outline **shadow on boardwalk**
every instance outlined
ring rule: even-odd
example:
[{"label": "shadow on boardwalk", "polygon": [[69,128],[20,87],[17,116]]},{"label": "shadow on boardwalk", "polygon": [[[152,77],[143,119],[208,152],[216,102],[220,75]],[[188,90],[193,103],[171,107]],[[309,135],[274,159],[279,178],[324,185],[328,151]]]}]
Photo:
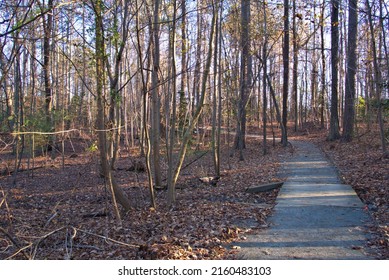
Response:
[{"label": "shadow on boardwalk", "polygon": [[369,221],[369,215],[364,212],[362,203],[351,186],[342,184],[335,169],[326,159],[319,149],[311,143],[300,141],[293,141],[296,151],[294,157],[285,163],[283,173],[287,179],[278,196],[273,214],[268,221],[269,227],[258,234],[249,236],[247,240],[234,244],[241,247],[238,258],[243,259],[366,259],[372,259],[365,251],[365,244],[368,237],[365,231],[365,226]]}]

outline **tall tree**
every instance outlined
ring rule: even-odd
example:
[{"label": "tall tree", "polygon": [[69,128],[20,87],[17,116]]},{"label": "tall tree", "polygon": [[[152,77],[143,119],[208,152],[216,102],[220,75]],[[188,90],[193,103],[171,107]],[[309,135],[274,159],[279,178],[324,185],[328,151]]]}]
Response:
[{"label": "tall tree", "polygon": [[[173,0],[173,10],[172,25],[169,38],[169,45],[170,73],[171,84],[170,97],[172,105],[171,112],[167,112],[167,118],[166,122],[168,131],[166,139],[167,139],[168,169],[168,202],[173,201],[175,197],[175,188],[172,183],[172,179],[174,174],[173,153],[175,141],[176,119],[176,112],[177,108],[176,99],[177,84],[176,79],[176,55],[175,51],[176,47],[176,33],[177,11],[177,1]],[[169,108],[169,98],[167,96],[168,105],[165,107]],[[172,120],[169,122],[170,118]]]},{"label": "tall tree", "polygon": [[[119,148],[120,142],[121,124],[120,126],[121,118],[120,105],[121,95],[119,87],[120,70],[121,64],[122,66],[123,54],[125,48],[128,35],[129,23],[129,0],[125,0],[121,3],[122,7],[118,5],[114,6],[113,19],[113,25],[112,29],[113,33],[113,49],[112,56],[114,56],[113,61],[113,66],[111,66],[107,55],[106,58],[106,63],[107,71],[110,83],[110,97],[109,122],[113,130],[111,138],[110,153],[112,157],[111,162],[111,167],[114,168]],[[122,10],[121,27],[121,33],[119,30],[119,18],[120,10]]]},{"label": "tall tree", "polygon": [[[47,6],[47,7],[42,6],[40,7],[43,19],[42,20],[44,34],[43,45],[43,75],[44,81],[45,103],[45,107],[46,121],[50,128],[50,132],[54,131],[54,125],[52,117],[52,106],[53,100],[52,96],[51,73],[51,67],[52,63],[51,61],[52,55],[51,46],[51,42],[53,23],[53,0],[49,0]],[[53,150],[52,156],[54,154],[54,149],[52,146],[54,141],[52,134],[49,137],[49,144],[48,148]],[[49,11],[47,14],[43,14],[46,9]]]},{"label": "tall tree", "polygon": [[348,9],[349,13],[348,24],[348,30],[347,53],[346,70],[345,97],[345,102],[343,122],[343,132],[342,137],[343,141],[348,142],[352,140],[354,132],[355,112],[355,102],[356,88],[355,79],[357,67],[357,59],[356,50],[357,44],[358,22],[358,8],[357,6],[358,0],[349,0]]},{"label": "tall tree", "polygon": [[241,0],[241,36],[240,40],[241,52],[240,79],[240,88],[237,112],[237,125],[235,141],[235,148],[239,150],[240,160],[243,160],[243,150],[245,147],[246,121],[246,109],[247,103],[249,99],[249,93],[252,77],[251,79],[252,74],[251,65],[249,24],[250,20],[250,0]]},{"label": "tall tree", "polygon": [[[373,21],[372,16],[371,6],[368,0],[366,0],[366,4],[368,11],[367,11],[369,26],[371,37],[371,47],[373,55],[374,80],[374,86],[373,86],[377,102],[378,109],[377,116],[379,127],[381,139],[381,145],[384,156],[389,156],[389,151],[388,153],[387,146],[385,136],[384,127],[382,104],[382,93],[383,84],[381,71],[378,60],[378,56],[376,46],[376,39],[374,35]],[[381,21],[382,15],[382,4],[380,1],[380,21]],[[380,26],[383,24],[380,22]]]},{"label": "tall tree", "polygon": [[288,114],[287,110],[289,85],[289,32],[289,0],[284,0],[284,31],[283,54],[283,88],[282,117],[282,121],[284,128],[284,132],[282,135],[282,144],[284,147],[287,146],[288,139],[287,136],[287,122]]},{"label": "tall tree", "polygon": [[179,131],[183,131],[185,125],[187,106],[186,98],[187,76],[187,60],[188,52],[187,31],[186,0],[181,0],[181,36],[182,40],[181,45],[181,79],[179,95],[180,96],[179,107]]},{"label": "tall tree", "polygon": [[116,206],[116,201],[120,203],[127,212],[130,208],[130,203],[123,190],[117,185],[111,169],[107,144],[107,131],[105,123],[105,105],[104,82],[105,71],[104,64],[106,54],[105,52],[103,20],[103,5],[102,0],[92,0],[91,3],[93,7],[95,15],[95,53],[96,63],[95,67],[96,75],[96,80],[97,114],[96,124],[98,131],[98,140],[100,156],[101,172],[111,192],[113,203],[115,206],[116,214],[119,222],[121,222],[119,210]]},{"label": "tall tree", "polygon": [[268,43],[267,18],[267,4],[264,0],[263,5],[263,19],[264,39],[262,52],[263,68],[263,75],[262,79],[263,95],[263,113],[262,111],[263,117],[263,155],[267,155],[267,108],[268,104],[267,93],[267,83],[266,79],[267,73],[267,47]]},{"label": "tall tree", "polygon": [[207,89],[207,84],[211,66],[213,54],[213,48],[215,33],[216,25],[218,18],[217,6],[213,2],[213,9],[210,35],[209,36],[209,42],[206,60],[203,73],[199,99],[199,103],[197,104],[196,109],[193,116],[184,132],[183,139],[181,144],[177,162],[175,166],[174,173],[171,179],[168,183],[171,190],[169,193],[168,202],[171,206],[175,204],[176,198],[175,187],[185,158],[189,143],[192,137],[192,132],[196,125],[203,110]]},{"label": "tall tree", "polygon": [[325,110],[325,105],[326,77],[326,67],[325,46],[325,38],[324,34],[325,20],[325,4],[326,4],[325,0],[323,0],[321,10],[320,21],[319,26],[320,24],[321,46],[321,59],[322,63],[321,80],[321,86],[319,98],[319,106],[320,112],[319,110],[320,118],[320,126],[323,130],[324,129],[325,125],[325,120],[324,116]]},{"label": "tall tree", "polygon": [[214,63],[213,88],[212,93],[213,91],[212,100],[212,138],[211,143],[212,147],[215,176],[220,176],[220,150],[219,146],[220,140],[220,126],[216,124],[220,124],[220,115],[218,115],[218,108],[221,106],[219,97],[218,96],[220,92],[218,90],[221,85],[220,80],[217,78],[220,77],[220,61],[218,56],[220,44],[219,43],[219,38],[221,35],[221,29],[218,20],[216,29],[215,40]]},{"label": "tall tree", "polygon": [[331,141],[335,140],[340,138],[339,124],[338,107],[338,80],[339,50],[339,0],[332,0],[331,3],[331,81],[332,79],[331,88],[330,127],[328,138]]},{"label": "tall tree", "polygon": [[296,20],[298,16],[296,13],[296,0],[293,0],[293,18],[292,22],[293,38],[293,65],[292,80],[293,94],[292,98],[293,102],[292,101],[293,106],[292,110],[294,119],[294,131],[297,131],[298,127],[298,53],[299,49],[298,44],[297,25]]},{"label": "tall tree", "polygon": [[154,180],[155,186],[161,186],[162,182],[160,160],[160,108],[159,83],[160,59],[160,50],[159,37],[160,25],[159,18],[160,4],[160,0],[154,0],[153,28],[153,56],[152,79],[151,91],[152,93],[152,105],[151,112],[152,116],[151,127],[151,139],[153,154]]},{"label": "tall tree", "polygon": [[[154,194],[153,178],[151,170],[151,159],[150,155],[151,151],[151,146],[149,134],[148,123],[148,115],[147,111],[148,105],[148,92],[147,83],[148,79],[145,74],[142,67],[143,63],[143,54],[141,44],[141,36],[140,15],[139,11],[136,15],[136,33],[138,66],[140,73],[141,78],[140,79],[142,95],[142,109],[143,113],[142,118],[142,132],[146,148],[145,155],[146,168],[148,177],[148,181],[150,196],[150,203],[153,208],[156,208],[155,193]],[[137,12],[140,6],[137,0],[135,2]],[[150,62],[150,58],[146,64],[149,65]]]}]

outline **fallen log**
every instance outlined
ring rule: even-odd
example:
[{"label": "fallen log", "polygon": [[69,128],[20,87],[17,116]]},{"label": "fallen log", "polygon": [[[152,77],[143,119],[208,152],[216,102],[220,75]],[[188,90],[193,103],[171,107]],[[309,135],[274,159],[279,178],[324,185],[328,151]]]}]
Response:
[{"label": "fallen log", "polygon": [[246,191],[247,193],[251,193],[266,192],[276,189],[281,188],[284,183],[285,182],[272,182],[274,183],[270,183],[257,186],[252,186],[247,188]]},{"label": "fallen log", "polygon": [[212,177],[202,177],[198,179],[203,183],[208,184],[215,186],[216,186],[220,178],[220,176],[216,176]]}]

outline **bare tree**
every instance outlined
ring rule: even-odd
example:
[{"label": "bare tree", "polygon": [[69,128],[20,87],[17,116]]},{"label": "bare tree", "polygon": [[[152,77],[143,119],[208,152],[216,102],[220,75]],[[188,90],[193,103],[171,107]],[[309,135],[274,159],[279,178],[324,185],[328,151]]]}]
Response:
[{"label": "bare tree", "polygon": [[252,76],[250,52],[249,21],[250,23],[250,0],[241,0],[241,36],[240,41],[241,53],[240,76],[240,82],[239,97],[237,111],[237,126],[234,147],[239,150],[239,156],[240,160],[244,160],[243,155],[243,150],[246,146],[245,142],[246,126],[246,108],[249,98],[249,92],[251,84]]},{"label": "bare tree", "polygon": [[332,80],[331,87],[331,96],[330,119],[330,128],[328,138],[331,141],[335,140],[340,138],[339,126],[338,105],[338,81],[339,49],[339,0],[332,0],[331,3],[331,76]]},{"label": "bare tree", "polygon": [[[51,42],[53,23],[53,0],[49,0],[47,6],[48,7],[40,6],[41,12],[43,14],[45,9],[51,11],[42,16],[42,21],[44,34],[43,47],[43,74],[44,80],[45,102],[45,107],[46,121],[50,126],[50,131],[54,131],[54,125],[52,117],[52,96],[51,73],[51,53]],[[53,143],[53,138],[52,134],[49,138],[48,148],[54,150]],[[53,151],[52,155],[54,155],[54,151]]]},{"label": "bare tree", "polygon": [[152,107],[151,112],[152,116],[151,129],[151,139],[153,155],[154,178],[154,182],[156,186],[160,186],[162,182],[160,160],[160,108],[159,85],[159,80],[158,76],[160,68],[160,55],[159,36],[160,24],[159,20],[160,0],[154,0],[153,28],[153,56],[152,79],[152,83],[151,87],[152,95]]},{"label": "bare tree", "polygon": [[[123,54],[128,36],[129,22],[129,0],[124,0],[121,9],[117,4],[114,8],[113,15],[113,37],[114,51],[113,66],[111,66],[107,55],[106,58],[106,63],[107,71],[110,83],[110,97],[109,120],[110,125],[113,130],[110,143],[110,150],[109,154],[112,156],[111,163],[111,168],[114,168],[120,144],[121,122],[120,102],[121,98],[120,88],[119,87],[120,69],[123,59]],[[119,10],[123,10],[121,22],[121,33],[118,29],[119,19],[118,20]]]},{"label": "bare tree", "polygon": [[[368,0],[366,0],[366,6],[368,10],[367,12],[371,37],[371,47],[373,54],[374,82],[375,80],[374,87],[375,95],[377,100],[378,112],[377,111],[378,117],[378,121],[381,139],[381,145],[384,156],[389,156],[385,136],[384,127],[382,104],[382,96],[381,92],[383,87],[382,74],[379,65],[377,52],[376,45],[376,40],[374,34],[373,22],[372,15],[371,6]],[[382,7],[380,10],[382,15]]]},{"label": "bare tree", "polygon": [[298,80],[298,53],[299,49],[298,44],[297,25],[296,20],[297,16],[296,11],[296,0],[293,0],[293,18],[292,22],[293,38],[293,68],[292,77],[293,85],[292,83],[293,93],[292,101],[293,106],[292,110],[294,119],[294,131],[297,131],[298,127]]},{"label": "bare tree", "polygon": [[[174,173],[173,150],[174,150],[176,123],[176,113],[177,109],[176,94],[177,89],[176,72],[176,55],[175,51],[176,47],[176,33],[177,11],[177,4],[176,0],[173,0],[173,12],[172,27],[170,32],[170,36],[169,45],[171,75],[170,76],[172,83],[170,96],[172,100],[172,112],[167,112],[167,129],[169,130],[166,139],[167,137],[168,171],[168,199],[169,203],[174,200],[175,196],[175,187],[172,183]],[[171,119],[170,124],[169,119]],[[180,85],[183,87],[183,84]],[[170,129],[168,128],[170,125]]]},{"label": "bare tree", "polygon": [[356,90],[355,79],[357,68],[357,60],[356,49],[357,45],[358,23],[358,8],[357,6],[358,0],[349,0],[348,9],[349,13],[348,24],[347,58],[346,67],[347,72],[346,73],[345,96],[345,102],[343,124],[343,130],[342,137],[343,141],[348,142],[352,140],[354,135],[355,109],[355,100]]},{"label": "bare tree", "polygon": [[282,121],[284,129],[282,136],[282,145],[286,147],[288,142],[287,131],[287,119],[288,111],[287,111],[289,84],[289,28],[289,0],[284,0],[284,31],[283,54],[283,93],[282,98],[283,96],[282,109]]},{"label": "bare tree", "polygon": [[263,155],[267,155],[267,108],[268,104],[267,95],[267,83],[266,79],[267,75],[267,47],[268,43],[267,18],[267,5],[265,1],[263,4],[263,12],[264,20],[263,18],[264,39],[262,52],[263,76],[262,82],[263,92],[263,113],[262,111],[263,117]]},{"label": "bare tree", "polygon": [[168,188],[173,189],[169,193],[168,202],[171,206],[175,203],[176,199],[175,193],[175,189],[176,185],[185,157],[189,142],[191,139],[193,130],[197,123],[200,116],[202,112],[205,100],[207,87],[207,82],[210,71],[212,61],[213,53],[213,48],[217,18],[218,18],[218,13],[214,3],[213,7],[213,11],[209,41],[206,63],[204,67],[204,71],[202,77],[201,89],[200,94],[199,102],[196,107],[193,117],[190,121],[188,126],[185,130],[179,153],[177,162],[175,167],[173,176],[169,184]]},{"label": "bare tree", "polygon": [[107,141],[107,129],[105,123],[105,104],[104,83],[105,69],[104,65],[105,57],[105,53],[103,20],[102,16],[103,12],[103,5],[102,0],[91,1],[95,15],[95,37],[96,75],[97,115],[96,124],[98,131],[101,171],[103,176],[104,177],[111,192],[116,215],[119,223],[121,223],[120,213],[116,205],[116,201],[120,203],[127,212],[130,208],[130,203],[123,190],[118,186],[112,173],[108,152]]}]

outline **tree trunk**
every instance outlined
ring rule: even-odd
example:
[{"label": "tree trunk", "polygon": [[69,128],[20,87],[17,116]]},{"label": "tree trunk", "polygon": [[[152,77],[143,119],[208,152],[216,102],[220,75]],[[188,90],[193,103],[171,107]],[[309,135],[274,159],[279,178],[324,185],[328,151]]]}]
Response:
[{"label": "tree trunk", "polygon": [[197,27],[196,46],[195,65],[193,83],[191,106],[190,114],[194,113],[195,109],[199,102],[200,81],[201,69],[201,64],[202,42],[202,38],[203,40],[202,33],[203,26],[202,15],[202,1],[204,0],[198,0],[197,3]]},{"label": "tree trunk", "polygon": [[325,121],[324,117],[325,109],[325,98],[326,80],[325,76],[326,70],[325,46],[324,28],[325,22],[325,0],[323,0],[321,14],[320,22],[321,44],[321,58],[322,62],[321,81],[321,87],[319,99],[319,106],[320,112],[319,110],[320,118],[320,126],[323,130],[325,127]]},{"label": "tree trunk", "polygon": [[[213,15],[212,19],[208,50],[207,55],[206,66],[205,64],[202,80],[200,96],[199,102],[196,107],[196,110],[193,117],[184,133],[183,141],[182,141],[175,169],[173,179],[172,177],[171,187],[175,188],[182,166],[185,157],[189,142],[192,136],[192,132],[194,128],[197,123],[203,108],[206,94],[207,81],[210,71],[213,53],[213,49],[214,37],[217,19],[218,15],[217,10],[213,6]],[[170,198],[168,202],[171,207],[175,202],[176,198],[175,196]]]},{"label": "tree trunk", "polygon": [[267,26],[267,5],[264,1],[263,5],[264,21],[263,20],[264,36],[264,40],[262,52],[263,68],[263,79],[262,83],[263,91],[263,124],[263,155],[267,155],[267,100],[267,84],[266,80],[267,72],[267,45],[268,41]]},{"label": "tree trunk", "polygon": [[117,29],[113,31],[118,34],[121,32],[120,37],[121,35],[120,42],[118,40],[114,40],[114,47],[115,51],[114,56],[113,74],[109,63],[108,56],[106,56],[106,64],[110,82],[110,98],[109,123],[112,130],[110,133],[110,148],[111,150],[109,154],[112,156],[111,161],[111,168],[115,170],[115,165],[120,145],[121,123],[121,114],[120,110],[121,106],[121,94],[119,86],[120,78],[120,70],[122,63],[123,54],[125,47],[128,35],[128,12],[129,0],[125,0],[123,4],[123,15],[121,27],[120,32],[118,29],[118,18],[119,10],[117,6],[114,15],[114,25]]},{"label": "tree trunk", "polygon": [[331,86],[331,96],[330,119],[330,128],[328,138],[331,142],[340,138],[339,126],[338,105],[338,81],[339,49],[339,0],[331,0],[331,6],[332,10],[331,11],[331,77],[332,81]]},{"label": "tree trunk", "polygon": [[282,121],[284,129],[282,135],[282,145],[286,148],[288,140],[287,133],[287,113],[288,115],[287,108],[288,99],[289,83],[289,0],[284,0],[284,32],[283,55],[283,91],[282,114]]},{"label": "tree trunk", "polygon": [[297,132],[298,128],[298,80],[297,82],[298,74],[298,53],[299,49],[297,40],[298,40],[297,35],[296,16],[297,18],[296,11],[296,0],[293,0],[293,78],[292,76],[293,83],[292,88],[293,86],[293,107],[294,127],[294,131]]},{"label": "tree trunk", "polygon": [[343,141],[348,142],[352,140],[354,135],[355,107],[355,96],[356,92],[355,83],[355,78],[357,67],[357,61],[356,48],[357,44],[358,22],[358,9],[357,4],[358,0],[349,0],[349,8],[348,31],[348,35],[347,58],[346,67],[347,71],[346,74],[345,97],[345,103],[343,125],[343,133],[342,137]]},{"label": "tree trunk", "polygon": [[49,0],[47,9],[51,11],[45,15],[43,21],[42,20],[44,33],[43,52],[43,75],[44,79],[45,99],[45,105],[46,119],[48,124],[52,125],[51,115],[52,103],[52,92],[50,75],[51,59],[51,52],[50,48],[51,42],[51,35],[52,31],[53,15],[51,10],[53,9],[53,0]]},{"label": "tree trunk", "polygon": [[249,97],[249,89],[251,81],[250,54],[249,21],[250,23],[250,0],[241,0],[241,43],[241,54],[240,77],[240,92],[237,111],[237,126],[235,138],[235,149],[239,149],[240,160],[243,160],[243,150],[246,146],[245,142],[246,120],[246,107]]},{"label": "tree trunk", "polygon": [[[175,40],[176,42],[176,13],[177,5],[176,0],[174,0],[173,5],[173,17],[172,28],[170,36],[170,43],[169,51],[171,60],[170,64],[171,70],[171,75],[172,86],[170,94],[172,101],[172,109],[170,127],[169,133],[167,135],[166,140],[167,138],[168,168],[168,202],[170,203],[175,200],[175,186],[172,184],[173,180],[172,179],[174,175],[173,155],[175,134],[176,124],[176,110],[177,106],[176,97],[177,88],[176,79],[176,52],[175,54],[176,45]],[[168,118],[170,118],[170,112],[167,112]],[[167,130],[169,127],[167,124]]]},{"label": "tree trunk", "polygon": [[[383,84],[381,72],[378,61],[378,57],[376,47],[376,43],[374,35],[374,31],[373,24],[371,7],[369,1],[370,0],[366,0],[366,5],[368,9],[368,18],[371,37],[371,46],[373,54],[374,78],[375,83],[374,84],[374,89],[377,101],[378,106],[378,110],[377,115],[381,139],[381,145],[384,156],[388,156],[387,146],[385,136],[384,123],[382,114],[382,110],[381,91],[383,87],[382,84]],[[382,14],[382,9],[380,9],[380,10]]]},{"label": "tree trunk", "polygon": [[4,92],[5,97],[6,109],[6,115],[8,126],[10,131],[13,131],[14,127],[13,109],[12,106],[12,98],[10,93],[8,90],[8,71],[7,69],[8,67],[5,54],[3,42],[1,40],[0,42],[0,67],[2,75],[1,77],[1,81]]},{"label": "tree trunk", "polygon": [[[50,127],[49,132],[54,132],[55,131],[52,115],[52,97],[51,72],[51,42],[53,18],[53,0],[49,0],[47,8],[51,12],[49,12],[44,16],[42,21],[44,33],[43,46],[43,77],[44,81],[45,103],[45,108],[46,124]],[[52,151],[51,155],[54,157],[55,150],[54,145],[54,135],[49,135],[47,149]],[[42,6],[41,8],[43,14],[44,8]]]},{"label": "tree trunk", "polygon": [[182,133],[186,124],[186,120],[187,104],[186,86],[187,82],[187,60],[188,52],[186,23],[186,0],[181,0],[181,12],[182,16],[181,21],[182,19],[181,26],[181,35],[182,39],[181,48],[181,80],[179,96],[180,96],[179,107],[179,135],[182,135]]},{"label": "tree trunk", "polygon": [[276,115],[277,121],[278,121],[281,128],[282,134],[286,134],[286,129],[284,126],[282,119],[281,113],[277,102],[275,90],[274,90],[269,77],[266,73],[266,79],[270,89],[271,97],[272,95],[273,104],[276,110]]},{"label": "tree trunk", "polygon": [[[214,64],[213,94],[213,98],[212,102],[213,104],[212,119],[212,143],[213,157],[215,176],[218,177],[220,176],[220,148],[221,114],[221,62],[220,58],[221,52],[221,20],[217,24],[215,39]],[[222,14],[222,2],[219,8]]]},{"label": "tree trunk", "polygon": [[159,85],[158,74],[160,66],[160,56],[159,35],[160,25],[159,18],[159,14],[160,0],[155,0],[154,3],[153,30],[153,60],[151,94],[152,92],[152,106],[151,139],[153,155],[154,181],[156,186],[161,186],[162,182],[161,174],[160,157],[160,108]]},{"label": "tree trunk", "polygon": [[95,45],[96,51],[96,84],[97,106],[97,117],[96,122],[98,133],[100,157],[101,171],[110,189],[115,210],[119,223],[121,222],[119,210],[116,205],[116,201],[120,203],[127,212],[130,208],[130,203],[124,192],[117,184],[112,173],[108,153],[105,121],[104,98],[104,79],[101,77],[105,77],[104,68],[105,53],[103,27],[102,8],[103,5],[101,0],[96,0],[92,2],[95,14],[95,23],[96,27],[95,31],[96,39]]},{"label": "tree trunk", "polygon": [[[153,180],[150,161],[151,146],[148,128],[147,116],[148,106],[147,106],[148,95],[147,84],[149,78],[145,77],[142,65],[143,63],[142,59],[143,59],[141,44],[140,31],[140,17],[138,12],[136,15],[136,31],[138,54],[138,66],[140,70],[141,77],[142,99],[142,109],[143,113],[142,118],[142,132],[145,144],[145,153],[146,167],[148,178],[149,189],[150,195],[150,201],[151,207],[156,208],[155,193],[154,191]],[[137,11],[139,7],[138,2],[135,1]],[[148,64],[151,62],[148,60]],[[143,147],[141,151],[144,151]]]}]

